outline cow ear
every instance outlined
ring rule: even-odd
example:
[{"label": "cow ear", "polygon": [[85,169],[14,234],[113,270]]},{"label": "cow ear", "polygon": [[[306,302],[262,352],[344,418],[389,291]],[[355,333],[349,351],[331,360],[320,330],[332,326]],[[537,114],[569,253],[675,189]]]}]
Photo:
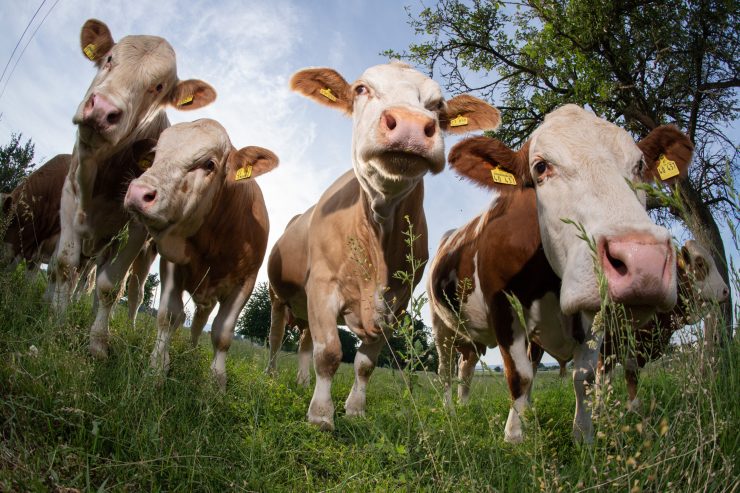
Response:
[{"label": "cow ear", "polygon": [[144,139],[135,142],[132,146],[133,159],[141,170],[145,171],[150,168],[154,161],[155,153],[155,148],[157,144],[157,139]]},{"label": "cow ear", "polygon": [[458,134],[478,130],[494,130],[499,126],[501,118],[499,110],[482,100],[469,95],[460,95],[446,101],[444,113],[440,116],[440,124],[443,131],[452,134]]},{"label": "cow ear", "polygon": [[688,136],[673,126],[665,125],[656,128],[637,144],[643,153],[646,167],[643,172],[643,179],[647,181],[673,183],[678,180],[686,177],[691,160],[694,146]]},{"label": "cow ear", "polygon": [[178,82],[173,88],[170,94],[169,101],[172,106],[179,110],[194,110],[208,105],[216,99],[216,92],[214,88],[204,81],[193,79],[178,81]]},{"label": "cow ear", "polygon": [[98,63],[103,56],[110,51],[115,43],[109,29],[106,24],[96,19],[89,19],[84,24],[81,31],[80,38],[82,51],[85,56],[92,61]]},{"label": "cow ear", "polygon": [[238,181],[247,180],[269,172],[278,166],[279,160],[277,156],[270,150],[256,146],[248,146],[239,150],[235,150],[229,155],[228,162],[228,179],[231,181]]},{"label": "cow ear", "polygon": [[483,136],[478,136],[461,141],[452,148],[449,154],[448,159],[450,166],[456,173],[478,185],[488,189],[520,187],[531,184],[531,177],[528,172],[527,159],[527,146],[520,151],[515,152],[498,140]]},{"label": "cow ear", "polygon": [[291,77],[290,84],[291,89],[317,102],[343,111],[348,114],[352,114],[353,100],[351,86],[339,73],[332,69],[328,68],[312,68],[300,70]]}]

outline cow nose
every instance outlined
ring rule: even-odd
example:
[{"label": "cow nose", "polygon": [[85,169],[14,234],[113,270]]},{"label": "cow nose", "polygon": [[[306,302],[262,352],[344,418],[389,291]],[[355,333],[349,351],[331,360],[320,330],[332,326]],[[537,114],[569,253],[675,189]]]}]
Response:
[{"label": "cow nose", "polygon": [[726,287],[724,287],[722,291],[722,299],[719,301],[723,302],[727,300],[729,296],[729,289]]},{"label": "cow nose", "polygon": [[673,278],[673,271],[670,267],[674,264],[673,251],[669,242],[664,242],[647,235],[629,235],[621,237],[602,238],[599,244],[599,255],[600,263],[608,284],[609,295],[613,301],[632,306],[656,306],[667,310],[675,300],[676,284]]},{"label": "cow nose", "polygon": [[380,120],[380,134],[385,144],[394,149],[416,152],[424,152],[433,144],[437,129],[437,123],[434,119],[426,115],[403,108],[390,108],[382,112]]},{"label": "cow nose", "polygon": [[127,208],[134,208],[144,212],[156,202],[157,194],[157,190],[154,188],[144,184],[138,183],[134,180],[129,186],[124,205]]},{"label": "cow nose", "polygon": [[106,130],[120,122],[123,113],[121,109],[116,106],[101,94],[92,94],[85,105],[83,112],[83,122],[96,128],[102,130]]}]

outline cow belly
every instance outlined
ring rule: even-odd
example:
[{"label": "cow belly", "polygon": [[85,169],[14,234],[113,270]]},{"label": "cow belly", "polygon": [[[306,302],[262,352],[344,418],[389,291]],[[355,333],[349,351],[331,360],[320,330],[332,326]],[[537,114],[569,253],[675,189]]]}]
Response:
[{"label": "cow belly", "polygon": [[572,359],[573,351],[577,343],[571,334],[569,321],[571,317],[566,317],[561,313],[558,295],[550,291],[544,297],[534,300],[530,306],[525,311],[528,331],[531,338],[552,355],[564,360]]}]

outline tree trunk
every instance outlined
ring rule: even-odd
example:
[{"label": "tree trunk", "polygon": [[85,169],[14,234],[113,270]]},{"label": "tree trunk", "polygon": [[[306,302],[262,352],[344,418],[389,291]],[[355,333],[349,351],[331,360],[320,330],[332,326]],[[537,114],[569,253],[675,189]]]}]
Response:
[{"label": "tree trunk", "polygon": [[[711,251],[718,270],[728,287],[730,286],[729,270],[722,238],[718,226],[707,205],[703,203],[699,193],[688,180],[682,180],[679,186],[679,192],[684,205],[686,217],[682,218],[695,239]],[[710,350],[717,344],[722,345],[733,337],[733,322],[732,297],[731,292],[727,302],[720,306],[720,313],[711,315],[705,318],[705,338]]]}]

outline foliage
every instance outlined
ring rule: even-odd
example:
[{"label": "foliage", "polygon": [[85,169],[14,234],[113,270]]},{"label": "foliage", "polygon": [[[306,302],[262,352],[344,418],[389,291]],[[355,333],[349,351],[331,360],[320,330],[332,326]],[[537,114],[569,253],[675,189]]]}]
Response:
[{"label": "foliage", "polygon": [[0,193],[9,193],[14,189],[22,182],[24,178],[30,174],[34,166],[33,160],[35,145],[29,138],[24,144],[21,143],[22,135],[13,133],[9,143],[4,146],[0,146]]},{"label": "foliage", "polygon": [[415,319],[412,324],[413,330],[406,334],[397,333],[388,338],[386,343],[378,358],[377,366],[398,369],[408,369],[412,371],[429,371],[436,372],[438,365],[437,352],[431,337],[431,328],[425,325],[421,319]]},{"label": "foliage", "polygon": [[340,341],[342,353],[342,362],[349,363],[353,363],[357,352],[357,348],[359,344],[359,339],[349,330],[339,327],[338,330],[338,334]]},{"label": "foliage", "polygon": [[153,274],[148,274],[144,287],[144,294],[142,304],[145,308],[150,308],[154,299],[155,293],[157,288],[160,284],[160,282],[157,274],[151,273]]},{"label": "foliage", "polygon": [[[732,491],[740,474],[738,467],[740,412],[740,346],[736,341],[728,347],[727,371],[706,375],[699,370],[700,349],[683,344],[672,357],[648,368],[638,393],[645,404],[642,414],[624,412],[625,389],[619,374],[615,376],[613,391],[596,417],[596,441],[592,447],[578,447],[569,440],[574,400],[570,384],[557,378],[557,372],[539,372],[533,390],[534,407],[526,419],[527,439],[515,448],[502,440],[509,403],[506,381],[500,372],[475,376],[471,403],[452,414],[443,410],[440,385],[432,373],[418,372],[417,390],[409,394],[399,371],[377,368],[368,388],[368,418],[351,418],[338,414],[336,432],[324,433],[305,423],[305,412],[313,392],[295,384],[297,357],[286,355],[282,371],[273,379],[263,374],[268,352],[243,341],[234,341],[227,361],[228,385],[222,393],[210,379],[211,348],[207,340],[192,350],[186,330],[176,331],[172,340],[170,373],[164,382],[147,371],[149,354],[156,337],[155,321],[144,313],[137,328],[130,327],[124,309],[116,309],[112,322],[110,359],[97,362],[88,355],[86,329],[91,322],[89,298],[84,298],[63,321],[54,319],[43,302],[44,283],[42,277],[28,281],[23,270],[0,274],[0,408],[0,491],[219,491],[580,491]],[[342,363],[331,388],[335,406],[340,409],[352,385],[353,367]]]},{"label": "foliage", "polygon": [[[265,281],[256,285],[237,323],[235,332],[253,341],[261,344],[265,344],[269,338],[271,319],[271,305],[268,285]],[[286,351],[296,351],[299,335],[291,326],[284,333],[282,349]]]}]

